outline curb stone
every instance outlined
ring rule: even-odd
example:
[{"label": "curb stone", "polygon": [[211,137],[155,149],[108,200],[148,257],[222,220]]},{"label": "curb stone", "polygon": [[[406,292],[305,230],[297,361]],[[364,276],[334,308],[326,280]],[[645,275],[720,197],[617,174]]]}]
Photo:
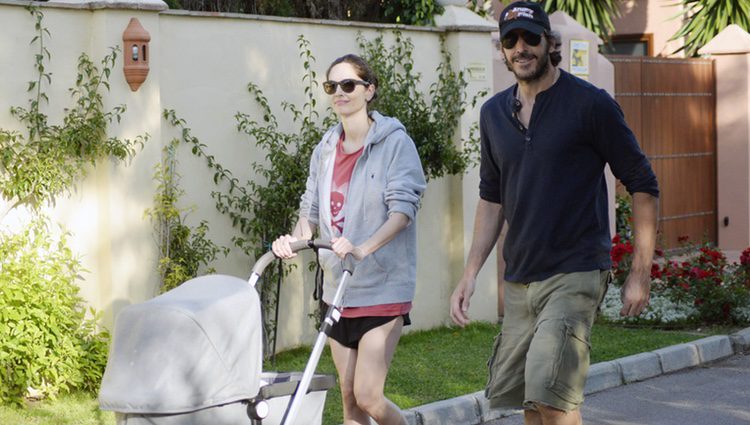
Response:
[{"label": "curb stone", "polygon": [[701,363],[706,363],[727,357],[735,354],[732,346],[731,339],[727,336],[718,336],[718,335],[701,339],[693,342],[696,346],[700,357]]},{"label": "curb stone", "polygon": [[660,375],[662,371],[658,355],[652,352],[646,352],[622,358],[616,361],[621,366],[623,382],[627,384],[633,382],[640,381]]},{"label": "curb stone", "polygon": [[477,401],[480,409],[480,424],[491,421],[496,420],[516,414],[521,413],[521,410],[511,409],[494,409],[490,408],[489,401],[485,396],[484,391],[480,391],[472,394]]},{"label": "curb stone", "polygon": [[695,344],[688,343],[684,343],[656,350],[654,352],[659,357],[661,365],[662,371],[666,373],[672,372],[686,368],[696,366],[700,364],[700,358],[698,350]]},{"label": "curb stone", "polygon": [[750,350],[750,328],[746,328],[730,336],[732,343],[733,348],[735,353],[742,353]]},{"label": "curb stone", "polygon": [[455,398],[431,403],[421,406],[416,409],[418,418],[419,417],[423,425],[463,424],[468,425],[476,425],[481,423],[479,403],[476,398],[471,395],[466,395]]},{"label": "curb stone", "polygon": [[[697,366],[718,360],[750,350],[750,327],[729,335],[717,335],[644,353],[634,355],[611,361],[597,363],[591,366],[584,391],[586,395],[612,388],[625,384]],[[484,397],[484,393],[480,391],[475,393],[412,408],[404,412],[410,425],[480,425],[491,422],[496,424],[499,419],[521,413],[519,410],[490,409],[488,400]]]},{"label": "curb stone", "polygon": [[623,383],[621,365],[615,361],[608,361],[594,364],[590,367],[584,390],[584,394],[586,395],[622,385]]}]

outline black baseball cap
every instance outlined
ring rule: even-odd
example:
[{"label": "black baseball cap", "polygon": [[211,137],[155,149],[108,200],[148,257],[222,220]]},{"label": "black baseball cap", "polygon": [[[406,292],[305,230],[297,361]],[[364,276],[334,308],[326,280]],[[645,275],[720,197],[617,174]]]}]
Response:
[{"label": "black baseball cap", "polygon": [[520,1],[509,4],[503,11],[500,16],[499,22],[500,36],[502,40],[508,32],[517,29],[522,29],[540,35],[546,31],[550,33],[551,29],[548,16],[539,3],[524,1]]}]

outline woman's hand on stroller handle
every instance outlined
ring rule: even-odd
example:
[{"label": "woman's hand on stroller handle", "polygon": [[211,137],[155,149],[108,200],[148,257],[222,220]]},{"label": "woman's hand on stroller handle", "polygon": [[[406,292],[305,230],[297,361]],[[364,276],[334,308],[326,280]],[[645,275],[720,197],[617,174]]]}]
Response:
[{"label": "woman's hand on stroller handle", "polygon": [[296,250],[293,250],[291,244],[298,241],[297,238],[290,235],[283,235],[276,239],[272,244],[272,251],[276,257],[283,259],[287,259],[292,258],[296,256]]},{"label": "woman's hand on stroller handle", "polygon": [[340,237],[332,239],[331,244],[331,250],[338,256],[343,260],[349,254],[353,256],[355,260],[360,261],[367,255],[362,248],[358,246],[354,246],[349,240],[344,237]]},{"label": "woman's hand on stroller handle", "polygon": [[[331,242],[320,239],[299,240],[293,236],[289,235],[283,235],[275,240],[272,244],[272,250],[259,259],[253,268],[255,274],[260,275],[267,265],[275,258],[287,259],[295,257],[297,252],[304,249],[327,249],[335,252]],[[365,256],[362,250],[355,246],[351,251],[347,251],[340,254],[336,253],[343,259],[343,270],[353,274],[355,262],[361,260]],[[340,240],[344,238],[337,238]],[[349,241],[344,239],[347,243]]]}]

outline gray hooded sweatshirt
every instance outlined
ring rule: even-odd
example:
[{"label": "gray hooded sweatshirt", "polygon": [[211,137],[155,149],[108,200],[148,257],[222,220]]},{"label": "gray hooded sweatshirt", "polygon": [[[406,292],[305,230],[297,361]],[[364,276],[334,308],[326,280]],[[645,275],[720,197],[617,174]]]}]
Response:
[{"label": "gray hooded sweatshirt", "polygon": [[[426,184],[420,160],[414,143],[397,119],[383,116],[376,112],[369,112],[374,121],[366,137],[362,153],[354,166],[344,207],[346,220],[342,236],[356,246],[370,238],[394,212],[404,213],[410,223],[388,243],[359,262],[350,280],[342,302],[346,308],[412,301],[416,285],[416,230],[415,219]],[[300,215],[316,225],[323,240],[331,240],[334,236],[331,225],[330,191],[336,147],[343,129],[340,123],[327,131],[313,152],[305,191],[301,198]],[[330,304],[342,274],[341,261],[332,251],[320,250],[320,260],[325,273],[323,300]]]}]

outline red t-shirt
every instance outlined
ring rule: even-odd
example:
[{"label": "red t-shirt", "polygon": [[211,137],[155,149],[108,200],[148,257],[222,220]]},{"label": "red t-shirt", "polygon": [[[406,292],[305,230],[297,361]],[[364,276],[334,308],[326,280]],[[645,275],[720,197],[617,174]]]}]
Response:
[{"label": "red t-shirt", "polygon": [[337,144],[332,180],[330,197],[331,225],[336,235],[340,236],[343,232],[345,217],[345,211],[344,207],[347,193],[353,170],[357,160],[361,155],[363,148],[351,153],[345,153],[343,149],[343,143],[345,136],[343,132]]},{"label": "red t-shirt", "polygon": [[[355,164],[363,151],[363,147],[352,153],[345,153],[343,149],[343,142],[346,138],[343,132],[337,144],[332,180],[330,197],[331,225],[336,235],[340,236],[343,232],[345,217],[345,203],[350,181]],[[341,317],[353,318],[371,316],[398,316],[408,313],[412,306],[411,302],[404,303],[384,304],[379,305],[359,307],[348,307],[343,309]]]}]

